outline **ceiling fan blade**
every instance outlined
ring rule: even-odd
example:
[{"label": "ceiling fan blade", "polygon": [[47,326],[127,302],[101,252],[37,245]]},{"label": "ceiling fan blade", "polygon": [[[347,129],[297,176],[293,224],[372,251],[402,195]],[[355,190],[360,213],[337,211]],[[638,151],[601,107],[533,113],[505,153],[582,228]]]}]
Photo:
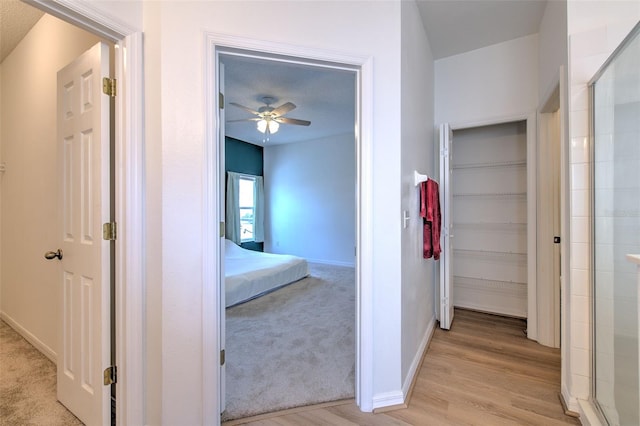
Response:
[{"label": "ceiling fan blade", "polygon": [[280,116],[285,114],[296,108],[296,105],[290,102],[288,102],[271,111],[272,116]]},{"label": "ceiling fan blade", "polygon": [[255,115],[259,115],[261,114],[257,111],[251,109],[242,105],[232,102],[230,102],[230,105],[232,105],[242,109],[246,111]]},{"label": "ceiling fan blade", "polygon": [[227,123],[239,122],[248,121],[258,121],[262,119],[260,117],[256,117],[254,118],[248,118],[232,120],[226,120]]},{"label": "ceiling fan blade", "polygon": [[310,121],[284,117],[276,117],[274,120],[280,123],[290,124],[306,126],[308,126],[312,123]]}]

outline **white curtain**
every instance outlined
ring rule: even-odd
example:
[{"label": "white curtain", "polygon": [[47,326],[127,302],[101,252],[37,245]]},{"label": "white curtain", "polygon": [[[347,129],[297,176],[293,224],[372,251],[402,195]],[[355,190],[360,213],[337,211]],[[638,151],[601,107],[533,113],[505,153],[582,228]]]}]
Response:
[{"label": "white curtain", "polygon": [[239,182],[240,174],[233,172],[227,172],[226,210],[226,238],[239,245],[241,241],[240,215],[239,206]]},{"label": "white curtain", "polygon": [[256,242],[264,242],[264,198],[263,177],[257,176],[255,184],[255,213],[254,236]]},{"label": "white curtain", "polygon": [[[241,242],[241,232],[239,202],[239,179],[244,175],[234,172],[227,172],[226,210],[226,238],[234,242],[239,245]],[[255,178],[255,191],[254,198],[255,202],[254,221],[254,238],[256,242],[264,242],[264,192],[263,177],[259,176],[250,176]]]}]

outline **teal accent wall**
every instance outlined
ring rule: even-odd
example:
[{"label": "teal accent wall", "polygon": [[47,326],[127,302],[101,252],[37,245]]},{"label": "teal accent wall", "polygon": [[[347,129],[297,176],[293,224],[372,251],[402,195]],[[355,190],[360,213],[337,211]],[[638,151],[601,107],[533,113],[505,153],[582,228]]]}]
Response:
[{"label": "teal accent wall", "polygon": [[[255,145],[225,136],[225,171],[249,174],[257,176],[263,176],[263,166],[264,162],[263,147]],[[251,250],[263,252],[264,248],[264,243],[249,242],[240,244],[242,247]]]},{"label": "teal accent wall", "polygon": [[244,142],[230,137],[225,137],[225,163],[226,167],[225,171],[231,171],[239,173],[244,173],[259,176],[263,176],[263,147]]}]

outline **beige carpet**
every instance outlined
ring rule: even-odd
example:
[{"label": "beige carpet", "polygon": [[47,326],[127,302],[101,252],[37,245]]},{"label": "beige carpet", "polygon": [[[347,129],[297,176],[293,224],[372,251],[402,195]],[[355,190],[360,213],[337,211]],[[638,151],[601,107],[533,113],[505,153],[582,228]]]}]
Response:
[{"label": "beige carpet", "polygon": [[23,425],[54,426],[63,426],[83,425],[80,421],[56,400],[56,366],[3,321],[0,321],[0,425],[5,426]]},{"label": "beige carpet", "polygon": [[324,265],[310,263],[311,276],[262,297],[226,310],[226,409],[221,419],[230,420],[300,406],[354,397],[355,367],[355,268]]}]

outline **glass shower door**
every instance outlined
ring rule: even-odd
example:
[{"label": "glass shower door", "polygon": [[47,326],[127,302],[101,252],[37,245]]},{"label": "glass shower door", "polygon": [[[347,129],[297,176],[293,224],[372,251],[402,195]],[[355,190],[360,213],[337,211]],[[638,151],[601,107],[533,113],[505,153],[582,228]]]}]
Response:
[{"label": "glass shower door", "polygon": [[608,423],[612,425],[640,425],[639,369],[638,280],[637,265],[629,261],[627,255],[640,253],[640,26],[636,26],[633,32],[617,50],[593,82],[592,91],[593,124],[594,252],[594,394],[596,401]]}]

